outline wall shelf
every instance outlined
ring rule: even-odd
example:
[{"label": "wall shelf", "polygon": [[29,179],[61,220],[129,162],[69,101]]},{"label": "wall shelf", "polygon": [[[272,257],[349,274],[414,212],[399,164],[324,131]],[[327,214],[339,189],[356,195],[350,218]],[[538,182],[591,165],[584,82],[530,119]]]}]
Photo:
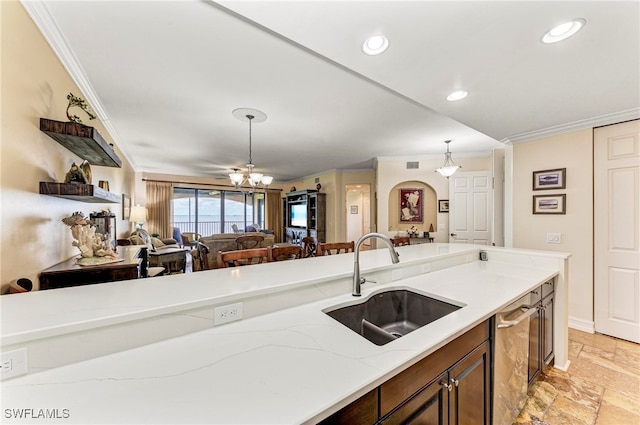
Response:
[{"label": "wall shelf", "polygon": [[94,128],[73,122],[62,122],[44,118],[40,118],[40,130],[48,135],[53,139],[83,159],[87,160],[90,164],[99,166],[122,167],[122,162],[113,149]]},{"label": "wall shelf", "polygon": [[85,184],[46,182],[39,182],[39,193],[45,195],[53,196],[78,201],[90,203],[120,203],[120,196],[104,190],[97,186]]}]

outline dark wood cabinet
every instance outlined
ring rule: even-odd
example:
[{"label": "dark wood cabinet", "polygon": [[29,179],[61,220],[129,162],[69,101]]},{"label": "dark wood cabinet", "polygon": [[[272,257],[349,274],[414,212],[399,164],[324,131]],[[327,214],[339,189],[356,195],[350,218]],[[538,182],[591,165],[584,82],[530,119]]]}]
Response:
[{"label": "dark wood cabinet", "polygon": [[[491,408],[490,386],[491,368],[489,334],[490,336],[490,321],[485,321],[466,333],[387,381],[371,392],[326,419],[322,424],[412,424],[490,424]],[[372,400],[380,400],[375,404]],[[349,417],[348,421],[341,420]]]},{"label": "dark wood cabinet", "polygon": [[325,225],[326,207],[326,194],[318,192],[314,190],[302,190],[288,193],[284,201],[284,206],[283,210],[285,242],[299,244],[304,237],[311,236],[318,242],[326,242],[326,229]]},{"label": "dark wood cabinet", "polygon": [[122,261],[102,265],[90,266],[81,266],[75,263],[75,258],[64,261],[49,268],[41,272],[39,276],[40,290],[52,289],[93,284],[132,279],[136,279],[142,276],[146,275],[146,247],[140,246],[129,246],[125,247],[118,247],[117,255]]},{"label": "dark wood cabinet", "polygon": [[549,364],[553,361],[554,357],[553,337],[554,309],[554,280],[550,280],[532,292],[533,298],[533,305],[537,307],[537,311],[530,317],[529,330],[529,386],[533,383],[541,372],[544,365]]}]

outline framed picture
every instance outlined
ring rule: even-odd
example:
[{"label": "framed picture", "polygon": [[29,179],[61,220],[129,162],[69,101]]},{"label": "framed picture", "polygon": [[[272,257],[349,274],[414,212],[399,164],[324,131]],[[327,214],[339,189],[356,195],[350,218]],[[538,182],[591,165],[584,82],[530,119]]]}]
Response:
[{"label": "framed picture", "polygon": [[124,194],[122,196],[122,219],[124,220],[128,220],[130,216],[131,206],[131,199],[128,195]]},{"label": "framed picture", "polygon": [[565,189],[566,185],[565,179],[566,175],[566,168],[560,168],[562,169],[557,169],[538,171],[533,172],[533,190]]},{"label": "framed picture", "polygon": [[442,213],[448,213],[449,211],[449,200],[439,200],[438,203],[438,211]]},{"label": "framed picture", "polygon": [[358,207],[357,205],[353,205],[351,206],[350,207],[350,213],[353,214],[358,214]]},{"label": "framed picture", "polygon": [[400,223],[423,223],[423,189],[400,189]]},{"label": "framed picture", "polygon": [[557,195],[533,195],[533,214],[566,214],[566,194],[559,194]]}]

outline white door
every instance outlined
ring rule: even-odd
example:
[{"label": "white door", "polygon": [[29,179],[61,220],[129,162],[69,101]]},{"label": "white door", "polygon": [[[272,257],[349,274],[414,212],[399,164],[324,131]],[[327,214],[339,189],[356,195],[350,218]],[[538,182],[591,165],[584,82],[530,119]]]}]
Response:
[{"label": "white door", "polygon": [[630,122],[595,129],[594,136],[594,282],[595,328],[597,332],[640,343],[640,120]]},{"label": "white door", "polygon": [[450,236],[448,240],[452,243],[465,243],[485,245],[491,245],[491,212],[492,200],[491,180],[489,172],[478,172],[458,172],[449,178],[449,230]]}]

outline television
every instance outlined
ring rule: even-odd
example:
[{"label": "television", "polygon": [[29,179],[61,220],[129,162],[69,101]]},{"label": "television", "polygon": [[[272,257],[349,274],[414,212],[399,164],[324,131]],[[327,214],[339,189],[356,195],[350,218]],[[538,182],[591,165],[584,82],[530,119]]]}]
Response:
[{"label": "television", "polygon": [[290,210],[290,226],[297,227],[307,227],[307,211],[306,204],[292,204]]}]

